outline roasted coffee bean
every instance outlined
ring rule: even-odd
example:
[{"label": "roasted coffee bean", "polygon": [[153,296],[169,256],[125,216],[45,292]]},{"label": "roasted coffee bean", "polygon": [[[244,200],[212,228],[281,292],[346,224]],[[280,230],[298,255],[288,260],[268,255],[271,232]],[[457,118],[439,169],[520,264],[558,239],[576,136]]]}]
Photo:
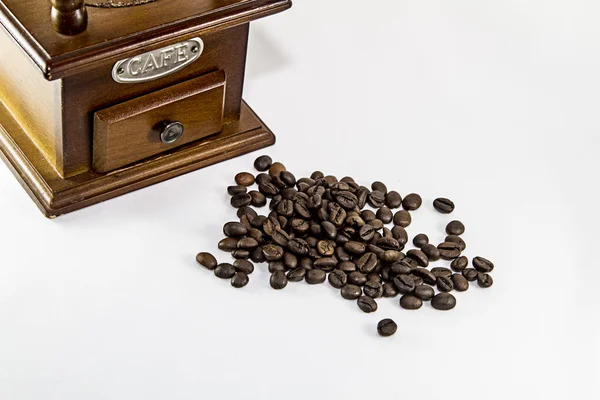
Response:
[{"label": "roasted coffee bean", "polygon": [[376,245],[384,250],[394,250],[399,251],[401,246],[400,245],[397,240],[392,237],[382,237],[376,240]]},{"label": "roasted coffee bean", "polygon": [[332,194],[336,195],[341,192],[344,191],[350,191],[350,187],[348,183],[341,181],[330,185],[330,189]]},{"label": "roasted coffee bean", "polygon": [[437,279],[437,287],[440,292],[449,292],[453,290],[453,284],[452,279],[446,276],[438,276]]},{"label": "roasted coffee bean", "polygon": [[390,274],[395,277],[395,276],[400,275],[407,275],[412,272],[415,268],[411,268],[413,267],[407,262],[403,259],[395,263],[390,266]]},{"label": "roasted coffee bean", "polygon": [[409,276],[411,278],[412,278],[415,284],[415,287],[419,286],[424,284],[424,279],[411,273]]},{"label": "roasted coffee bean", "polygon": [[282,201],[277,204],[276,210],[278,214],[286,217],[290,217],[293,215],[294,211],[294,205],[293,201],[284,199]]},{"label": "roasted coffee bean", "polygon": [[454,273],[451,277],[452,282],[455,290],[461,292],[468,290],[469,286],[469,282],[467,280],[463,275],[459,273]]},{"label": "roasted coffee bean", "polygon": [[309,199],[306,204],[307,208],[311,209],[312,210],[320,208],[322,205],[322,199],[321,195],[317,194],[313,194],[313,195],[309,197]]},{"label": "roasted coffee bean", "polygon": [[355,300],[359,298],[362,294],[362,290],[359,286],[352,284],[346,284],[346,285],[342,287],[340,292],[342,297],[345,299],[350,300]]},{"label": "roasted coffee bean", "polygon": [[339,204],[335,203],[330,203],[329,208],[329,221],[333,223],[336,227],[342,227],[346,218],[346,212]]},{"label": "roasted coffee bean", "polygon": [[312,269],[314,268],[314,264],[312,259],[308,257],[303,257],[299,259],[299,261],[298,266],[307,269],[307,270]]},{"label": "roasted coffee bean", "polygon": [[241,207],[237,210],[236,215],[240,218],[245,215],[246,215],[253,218],[257,216],[257,214],[255,210],[248,206],[245,206]]},{"label": "roasted coffee bean", "polygon": [[278,245],[272,244],[267,244],[262,247],[262,251],[264,255],[266,260],[270,261],[274,261],[281,260],[282,257],[284,252],[282,247]]},{"label": "roasted coffee bean", "polygon": [[261,185],[272,182],[272,180],[271,176],[265,173],[261,173],[257,175],[255,179],[255,183],[260,186]]},{"label": "roasted coffee bean", "polygon": [[414,259],[418,264],[419,265],[423,267],[427,267],[429,265],[429,261],[428,257],[423,251],[415,249],[411,249],[406,253],[407,257]]},{"label": "roasted coffee bean", "polygon": [[215,269],[217,265],[217,261],[215,257],[211,254],[206,252],[202,252],[198,254],[197,253],[196,259],[197,263],[209,270],[213,270]]},{"label": "roasted coffee bean", "polygon": [[368,199],[368,203],[374,208],[378,208],[382,207],[385,203],[385,195],[381,191],[375,190],[369,194]]},{"label": "roasted coffee bean", "polygon": [[251,200],[250,204],[253,206],[258,207],[262,207],[266,205],[266,198],[263,194],[258,191],[254,190],[253,190],[248,193],[251,198]]},{"label": "roasted coffee bean", "polygon": [[356,255],[362,255],[366,250],[366,246],[364,243],[353,241],[348,241],[348,242],[344,244],[344,248],[349,254]]},{"label": "roasted coffee bean", "polygon": [[395,250],[386,250],[379,256],[381,260],[387,263],[392,263],[397,261],[403,258],[403,253],[400,252]]},{"label": "roasted coffee bean", "polygon": [[403,294],[407,294],[412,292],[415,288],[415,283],[413,279],[408,275],[399,275],[393,278],[393,282],[395,286],[399,293]]},{"label": "roasted coffee bean", "polygon": [[448,293],[439,293],[432,298],[431,303],[432,307],[438,310],[449,310],[454,308],[456,304],[456,298],[452,294]]},{"label": "roasted coffee bean", "polygon": [[424,301],[428,301],[432,299],[434,297],[435,293],[434,289],[430,286],[426,285],[420,285],[416,286],[413,292],[414,295]]},{"label": "roasted coffee bean", "polygon": [[285,166],[281,163],[279,162],[275,162],[274,164],[273,162],[269,168],[268,172],[271,177],[279,177],[281,172],[286,170]]},{"label": "roasted coffee bean", "polygon": [[272,239],[274,243],[278,245],[283,247],[287,247],[290,239],[290,237],[284,230],[280,228],[276,228],[271,236]]},{"label": "roasted coffee bean", "polygon": [[444,214],[448,214],[452,212],[453,211],[455,207],[454,203],[450,200],[446,198],[438,198],[434,200],[433,205],[435,209],[439,212]]},{"label": "roasted coffee bean", "polygon": [[373,298],[378,298],[382,296],[383,292],[383,287],[381,283],[375,280],[368,280],[365,284],[363,290],[365,295],[370,297]]},{"label": "roasted coffee bean", "polygon": [[454,220],[449,223],[446,227],[446,232],[450,235],[456,235],[458,236],[463,234],[465,230],[465,226],[460,221]]},{"label": "roasted coffee bean", "polygon": [[288,245],[289,252],[290,251],[296,255],[300,256],[304,256],[309,254],[310,248],[308,244],[305,240],[299,238],[296,238],[289,240]]},{"label": "roasted coffee bean", "polygon": [[298,216],[307,219],[311,218],[311,212],[308,207],[306,203],[302,202],[295,202],[294,205],[294,210]]},{"label": "roasted coffee bean", "polygon": [[367,277],[367,281],[374,281],[378,282],[382,284],[383,282],[380,273],[381,268],[376,268],[376,270],[367,274],[366,277]]},{"label": "roasted coffee bean", "polygon": [[340,263],[337,266],[338,269],[346,273],[348,273],[353,272],[357,270],[356,264],[354,262],[350,261],[344,261]]},{"label": "roasted coffee bean", "polygon": [[247,275],[251,274],[254,270],[254,266],[250,261],[244,260],[236,260],[233,264],[233,265],[238,272],[242,272]]},{"label": "roasted coffee bean", "polygon": [[423,304],[422,300],[418,297],[408,294],[402,295],[399,302],[401,307],[408,310],[415,310],[421,308]]},{"label": "roasted coffee bean", "polygon": [[449,277],[452,275],[452,271],[450,269],[443,267],[435,267],[431,269],[432,274],[436,276],[437,277],[443,276],[444,277]]},{"label": "roasted coffee bean", "polygon": [[424,268],[419,267],[412,272],[415,276],[422,278],[424,282],[430,285],[432,285],[436,284],[437,278],[432,272]]},{"label": "roasted coffee bean", "polygon": [[237,272],[231,279],[231,285],[236,288],[241,288],[247,285],[249,281],[249,278],[247,274],[243,272]]},{"label": "roasted coffee bean", "polygon": [[272,288],[278,290],[282,289],[286,287],[288,282],[286,274],[282,271],[276,271],[271,274],[270,280],[270,284]]},{"label": "roasted coffee bean", "polygon": [[352,193],[348,191],[340,191],[335,195],[335,199],[341,206],[347,210],[353,209],[358,203],[358,200],[356,196]]},{"label": "roasted coffee bean", "polygon": [[219,278],[224,279],[229,279],[233,277],[236,272],[235,267],[232,265],[228,263],[221,263],[223,264],[218,264],[214,270],[214,274]]},{"label": "roasted coffee bean", "polygon": [[402,202],[402,205],[405,210],[412,211],[417,210],[422,204],[422,199],[420,195],[413,193],[410,194],[406,196],[405,196]]},{"label": "roasted coffee bean", "polygon": [[490,274],[484,273],[479,272],[477,275],[477,282],[480,287],[484,288],[488,288],[492,286],[493,284],[493,280]]},{"label": "roasted coffee bean", "polygon": [[239,185],[245,186],[247,187],[253,185],[255,181],[255,177],[250,173],[246,172],[239,172],[235,177],[235,182]]},{"label": "roasted coffee bean", "polygon": [[266,261],[266,259],[262,251],[262,247],[258,247],[251,251],[250,258],[251,260],[256,263],[261,263]]},{"label": "roasted coffee bean", "polygon": [[445,260],[452,260],[460,256],[461,252],[460,248],[458,244],[453,242],[444,242],[438,245],[438,249],[440,252],[440,257]]},{"label": "roasted coffee bean", "polygon": [[264,182],[266,183],[259,184],[258,188],[260,192],[261,193],[265,195],[267,197],[271,197],[271,198],[276,195],[279,191],[279,190],[273,183],[269,182]]},{"label": "roasted coffee bean", "polygon": [[346,273],[340,270],[337,269],[333,271],[328,275],[328,280],[331,286],[335,288],[340,289],[347,283],[347,277]]},{"label": "roasted coffee bean", "polygon": [[287,270],[292,269],[297,268],[298,264],[298,257],[290,252],[286,252],[283,257],[283,262]]},{"label": "roasted coffee bean", "polygon": [[378,323],[377,328],[379,335],[386,337],[393,335],[397,330],[397,325],[393,320],[389,319],[383,319]]},{"label": "roasted coffee bean", "polygon": [[311,269],[306,272],[305,281],[309,284],[313,285],[315,284],[319,284],[324,282],[326,278],[326,272],[322,270],[318,269]]},{"label": "roasted coffee bean", "polygon": [[324,176],[323,172],[316,170],[318,171],[314,171],[311,175],[310,178],[315,180],[323,178]]},{"label": "roasted coffee bean", "polygon": [[372,298],[368,296],[361,296],[357,301],[358,306],[363,312],[368,313],[374,312],[378,309],[376,301]]},{"label": "roasted coffee bean", "polygon": [[272,261],[268,263],[268,271],[271,273],[273,273],[277,271],[285,271],[286,269],[284,263],[281,261]]},{"label": "roasted coffee bean", "polygon": [[377,218],[369,222],[369,223],[375,230],[379,230],[383,228],[384,226],[383,222],[380,219]]},{"label": "roasted coffee bean", "polygon": [[279,175],[280,179],[285,183],[287,187],[294,187],[296,184],[296,177],[290,172],[286,170],[283,170]]},{"label": "roasted coffee bean", "polygon": [[279,176],[272,176],[272,184],[275,185],[281,192],[281,190],[286,188],[286,186]]},{"label": "roasted coffee bean", "polygon": [[326,175],[323,179],[329,183],[329,185],[331,185],[337,182],[338,182],[338,180],[335,176],[331,175]]},{"label": "roasted coffee bean", "polygon": [[267,155],[265,155],[258,157],[254,162],[254,166],[257,171],[262,171],[260,172],[266,171],[271,167],[272,161],[271,157]]},{"label": "roasted coffee bean", "polygon": [[392,235],[398,242],[400,246],[404,246],[408,241],[408,236],[407,232],[403,227],[399,225],[395,225],[391,230]]},{"label": "roasted coffee bean", "polygon": [[359,238],[364,241],[369,241],[373,238],[375,231],[375,230],[371,225],[367,224],[364,224],[359,230]]},{"label": "roasted coffee bean", "polygon": [[463,256],[457,258],[452,261],[450,267],[451,265],[452,270],[459,272],[464,270],[467,267],[469,262],[467,257]]},{"label": "roasted coffee bean", "polygon": [[247,193],[247,188],[244,186],[240,185],[237,185],[233,186],[228,186],[227,188],[227,192],[232,196],[243,194]]},{"label": "roasted coffee bean", "polygon": [[466,281],[472,282],[476,280],[477,280],[478,272],[478,271],[473,268],[466,268],[462,271],[462,275],[468,280]]},{"label": "roasted coffee bean", "polygon": [[241,223],[249,230],[253,228],[250,222],[251,217],[245,215],[241,217],[240,218],[240,223]]},{"label": "roasted coffee bean", "polygon": [[301,267],[297,267],[287,272],[286,276],[289,282],[299,282],[303,280],[304,280],[307,271],[305,268]]},{"label": "roasted coffee bean", "polygon": [[429,243],[429,239],[427,235],[422,233],[417,235],[413,238],[413,243],[417,248],[421,248],[425,245]]},{"label": "roasted coffee bean", "polygon": [[342,248],[344,247],[336,247],[335,251],[335,255],[338,260],[341,261],[349,261],[351,260],[351,256]]},{"label": "roasted coffee bean", "polygon": [[337,229],[335,225],[329,221],[323,221],[322,223],[321,221],[321,226],[326,237],[330,239],[334,239],[337,235]]},{"label": "roasted coffee bean", "polygon": [[310,224],[306,221],[302,219],[296,218],[295,218],[290,221],[290,226],[295,233],[299,234],[299,236],[302,236],[308,232],[310,228]]},{"label": "roasted coffee bean", "polygon": [[402,202],[402,198],[400,194],[395,191],[391,191],[386,194],[385,199],[385,205],[391,209],[399,208],[400,207]]},{"label": "roasted coffee bean", "polygon": [[388,190],[385,184],[379,181],[376,181],[372,183],[371,188],[374,191],[379,191],[384,194],[387,194],[387,190]]},{"label": "roasted coffee bean", "polygon": [[386,206],[385,205],[378,209],[376,215],[378,219],[379,219],[385,224],[392,222],[393,218],[393,214],[391,210]]},{"label": "roasted coffee bean", "polygon": [[366,276],[362,273],[358,271],[353,271],[355,272],[350,272],[348,275],[348,283],[360,286],[363,286],[367,281],[367,280]]},{"label": "roasted coffee bean", "polygon": [[233,251],[232,250],[231,254],[233,258],[238,259],[248,259],[250,255],[250,251],[249,250],[241,249],[237,249]]},{"label": "roasted coffee bean", "polygon": [[363,220],[367,223],[377,218],[375,213],[371,210],[366,209],[361,211],[361,216]]},{"label": "roasted coffee bean", "polygon": [[378,260],[376,254],[369,252],[362,255],[355,263],[359,271],[365,274],[369,273],[373,271],[377,265]]},{"label": "roasted coffee bean", "polygon": [[409,212],[405,210],[398,210],[394,215],[393,222],[396,226],[397,225],[401,226],[405,228],[409,226],[411,224],[412,218]]},{"label": "roasted coffee bean", "polygon": [[458,244],[459,248],[460,248],[461,252],[465,250],[467,246],[463,239],[459,236],[453,235],[449,235],[445,237],[445,242],[452,242]]},{"label": "roasted coffee bean", "polygon": [[383,287],[383,292],[382,296],[388,298],[394,297],[398,295],[398,292],[396,286],[391,282],[387,282],[383,284],[382,289]]},{"label": "roasted coffee bean", "polygon": [[336,236],[335,241],[338,245],[342,246],[343,245],[349,241],[348,237],[340,233]]},{"label": "roasted coffee bean", "polygon": [[368,244],[367,247],[368,251],[372,252],[378,256],[379,257],[385,250],[373,244]]},{"label": "roasted coffee bean", "polygon": [[487,273],[491,272],[494,268],[494,264],[490,261],[482,257],[477,256],[473,258],[472,263],[473,267],[478,271],[480,272]]},{"label": "roasted coffee bean", "polygon": [[421,251],[426,255],[430,262],[431,261],[436,261],[440,259],[440,250],[435,246],[431,244],[427,243],[421,247]]},{"label": "roasted coffee bean", "polygon": [[322,240],[317,243],[317,250],[319,254],[326,257],[331,256],[334,254],[335,250],[335,246],[331,243],[330,242],[325,240]]},{"label": "roasted coffee bean", "polygon": [[258,241],[250,237],[240,239],[237,243],[238,250],[239,249],[243,249],[250,250],[258,246]]},{"label": "roasted coffee bean", "polygon": [[352,211],[348,213],[347,214],[345,224],[355,229],[360,230],[365,224],[364,220],[358,214],[353,211]]},{"label": "roasted coffee bean", "polygon": [[315,269],[319,269],[328,272],[332,271],[336,267],[337,263],[337,260],[333,257],[328,257],[324,258],[321,258],[314,261],[313,266]]},{"label": "roasted coffee bean", "polygon": [[[226,236],[231,237],[238,237],[246,235],[247,231],[248,231],[246,225],[245,227],[242,223],[236,222],[229,222],[225,224],[223,228],[223,232]],[[237,246],[237,241],[236,243],[236,248]]]}]

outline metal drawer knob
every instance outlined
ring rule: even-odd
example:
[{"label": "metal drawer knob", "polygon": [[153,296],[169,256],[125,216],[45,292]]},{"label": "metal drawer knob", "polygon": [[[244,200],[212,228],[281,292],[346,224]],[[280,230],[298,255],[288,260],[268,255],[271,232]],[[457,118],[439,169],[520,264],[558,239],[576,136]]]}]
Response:
[{"label": "metal drawer knob", "polygon": [[178,122],[166,122],[162,124],[162,128],[160,134],[160,138],[163,143],[167,144],[171,144],[178,140],[183,135],[184,131],[184,127],[182,123]]}]

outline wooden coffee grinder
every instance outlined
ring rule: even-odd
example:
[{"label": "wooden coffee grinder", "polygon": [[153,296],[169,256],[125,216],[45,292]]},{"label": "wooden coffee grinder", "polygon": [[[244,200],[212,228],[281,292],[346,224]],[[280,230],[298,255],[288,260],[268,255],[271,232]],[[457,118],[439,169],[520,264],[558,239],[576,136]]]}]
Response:
[{"label": "wooden coffee grinder", "polygon": [[54,217],[275,143],[274,135],[242,99],[249,26],[250,21],[288,9],[292,5],[290,0],[0,0],[0,151],[2,157],[35,202],[48,217]]}]

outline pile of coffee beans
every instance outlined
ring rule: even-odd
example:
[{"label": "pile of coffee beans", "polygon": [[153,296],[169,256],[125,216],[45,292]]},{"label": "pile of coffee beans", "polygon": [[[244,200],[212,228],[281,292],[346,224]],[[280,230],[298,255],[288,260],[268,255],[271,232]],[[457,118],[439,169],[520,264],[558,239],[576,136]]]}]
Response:
[{"label": "pile of coffee beans", "polygon": [[[303,281],[312,285],[327,282],[340,291],[341,298],[356,301],[359,309],[366,313],[376,312],[378,298],[400,296],[399,306],[408,310],[420,309],[425,301],[438,310],[449,310],[455,307],[456,299],[450,292],[469,290],[469,282],[477,281],[478,287],[487,288],[494,284],[491,274],[495,264],[481,256],[473,257],[469,268],[469,259],[463,255],[467,245],[461,237],[466,228],[462,222],[454,220],[447,224],[445,241],[436,245],[429,243],[429,237],[422,232],[414,236],[411,243],[417,248],[402,252],[410,239],[406,230],[412,221],[411,212],[422,207],[422,197],[412,192],[403,197],[397,191],[390,191],[384,183],[376,181],[369,187],[358,185],[352,177],[337,178],[318,171],[299,179],[280,162],[274,162],[268,155],[255,159],[254,166],[259,173],[240,172],[234,179],[236,184],[227,188],[232,206],[237,209],[238,220],[225,223],[223,229],[224,237],[218,244],[219,249],[230,253],[235,263],[218,263],[215,257],[208,253],[197,254],[197,263],[214,272],[218,278],[230,279],[233,287],[240,288],[247,285],[255,264],[266,264],[270,273],[270,284],[273,289],[282,290],[291,282]],[[433,203],[433,208],[444,215],[454,212],[455,204],[447,198],[438,198]],[[384,337],[396,332],[396,324],[390,319],[380,321],[377,330]],[[440,259],[450,261],[449,267],[431,265]],[[270,212],[260,216],[255,209],[264,207],[268,204]]]}]

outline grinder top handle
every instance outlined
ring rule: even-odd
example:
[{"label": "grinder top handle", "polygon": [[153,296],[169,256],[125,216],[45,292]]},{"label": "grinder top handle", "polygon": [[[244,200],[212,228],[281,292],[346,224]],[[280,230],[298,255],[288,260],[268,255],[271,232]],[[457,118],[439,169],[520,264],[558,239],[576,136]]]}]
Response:
[{"label": "grinder top handle", "polygon": [[53,27],[58,33],[66,35],[75,35],[83,32],[87,29],[88,19],[86,8],[83,0],[49,0],[52,6],[51,11],[51,19]]}]

